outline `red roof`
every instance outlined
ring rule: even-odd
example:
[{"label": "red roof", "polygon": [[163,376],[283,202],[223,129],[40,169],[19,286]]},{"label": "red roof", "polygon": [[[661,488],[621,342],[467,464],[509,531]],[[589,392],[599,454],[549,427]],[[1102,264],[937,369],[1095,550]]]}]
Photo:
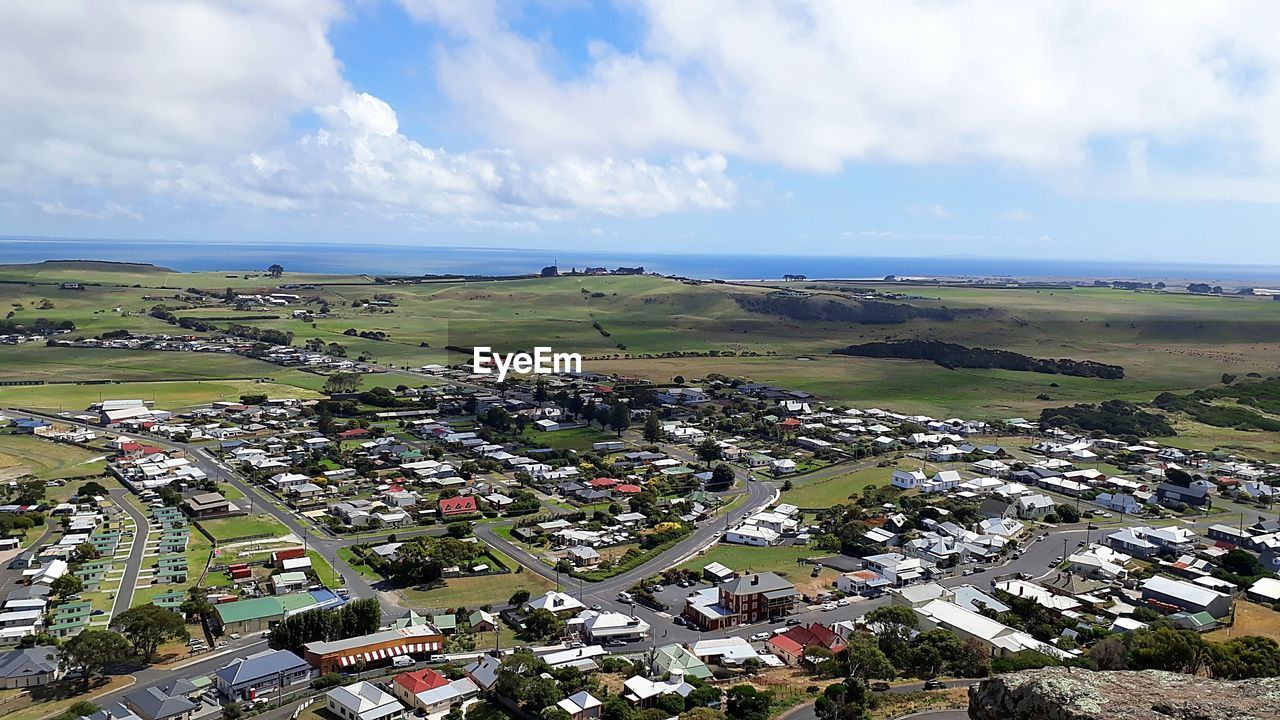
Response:
[{"label": "red roof", "polygon": [[422,692],[447,685],[450,681],[439,673],[429,668],[422,670],[398,674],[394,679],[395,683],[407,689],[409,693],[415,695]]},{"label": "red roof", "polygon": [[125,442],[120,445],[120,452],[131,452],[139,450],[143,447],[141,444],[134,442]]},{"label": "red roof", "polygon": [[610,478],[599,477],[591,480],[589,484],[594,488],[608,488],[619,484],[620,481]]},{"label": "red roof", "polygon": [[834,632],[820,623],[812,623],[807,626],[795,626],[779,637],[786,637],[801,647],[818,646],[827,648],[833,652],[837,652],[845,647],[845,642]]},{"label": "red roof", "polygon": [[639,493],[643,490],[640,486],[632,484],[623,484],[615,486],[614,491],[621,494],[632,494]]},{"label": "red roof", "polygon": [[441,514],[447,516],[473,513],[477,511],[476,499],[472,496],[458,496],[452,498],[440,499],[438,506]]},{"label": "red roof", "polygon": [[783,426],[793,427],[801,425],[801,423],[797,418],[790,417],[778,423]]},{"label": "red roof", "polygon": [[352,438],[365,436],[369,434],[368,430],[363,428],[354,428],[345,430],[338,434],[340,438]]},{"label": "red roof", "polygon": [[161,448],[152,446],[141,446],[141,452],[148,455],[155,454],[161,454],[165,451]]},{"label": "red roof", "polygon": [[775,648],[785,654],[794,657],[800,657],[803,653],[803,648],[800,644],[783,634],[784,635],[776,635],[770,638],[768,645]]}]

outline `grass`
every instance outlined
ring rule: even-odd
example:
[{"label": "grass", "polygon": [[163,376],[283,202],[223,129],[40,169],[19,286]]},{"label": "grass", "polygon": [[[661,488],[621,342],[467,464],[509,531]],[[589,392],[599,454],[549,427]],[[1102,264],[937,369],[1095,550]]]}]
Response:
[{"label": "grass", "polygon": [[[91,452],[77,446],[54,442],[27,435],[0,434],[0,478],[16,477],[23,474],[30,474],[41,480],[76,478],[101,475],[105,469],[105,461],[101,460],[102,454]],[[49,493],[53,494],[64,488],[51,488]]]},{"label": "grass", "polygon": [[1268,637],[1280,643],[1280,613],[1262,605],[1242,600],[1236,603],[1233,627],[1214,630],[1204,635],[1206,640],[1218,642],[1249,635],[1256,635]]},{"label": "grass", "polygon": [[59,714],[69,709],[71,705],[81,700],[88,700],[121,690],[133,682],[133,677],[126,675],[115,675],[99,680],[98,684],[93,685],[87,694],[82,692],[82,684],[79,679],[63,680],[47,685],[29,688],[31,703],[23,706],[21,700],[3,706],[5,720],[39,720]]},{"label": "grass", "polygon": [[719,544],[710,548],[703,554],[682,564],[680,568],[698,570],[713,562],[718,562],[739,573],[771,571],[787,578],[802,592],[810,592],[813,588],[808,587],[829,584],[834,577],[834,572],[824,568],[823,573],[830,573],[829,577],[810,578],[811,566],[798,564],[797,560],[824,555],[820,550],[808,547],[752,547],[728,544]]},{"label": "grass", "polygon": [[289,385],[273,383],[259,383],[247,380],[214,380],[208,381],[129,382],[106,385],[56,385],[0,387],[0,405],[5,405],[58,411],[69,410],[79,411],[105,399],[124,398],[140,398],[154,402],[156,407],[167,409],[181,409],[223,400],[238,400],[241,395],[260,393],[275,397],[319,397],[319,393]]},{"label": "grass", "polygon": [[561,451],[571,449],[581,452],[590,451],[594,443],[617,440],[616,435],[593,428],[575,428],[550,432],[546,432],[535,429],[531,426],[524,431],[521,439],[531,447],[538,448],[550,448]]},{"label": "grass", "polygon": [[[850,497],[859,497],[865,488],[873,486],[885,486],[889,484],[891,474],[897,467],[871,467],[833,476],[816,479],[807,479],[803,477],[791,477],[792,489],[782,493],[781,501],[793,504],[800,508],[813,509],[828,508],[838,504],[848,504]],[[919,467],[917,463],[911,467]]]},{"label": "grass", "polygon": [[384,579],[381,575],[365,564],[360,559],[348,546],[339,547],[337,551],[338,556],[354,569],[357,573],[366,579],[372,581],[380,581]]},{"label": "grass", "polygon": [[242,499],[245,497],[244,493],[234,486],[228,483],[218,484],[218,491],[229,501],[234,501]]},{"label": "grass", "polygon": [[261,514],[248,516],[197,521],[210,535],[220,542],[232,542],[238,539],[259,535],[275,537],[289,534],[289,530],[275,518],[269,515]]},{"label": "grass", "polygon": [[465,607],[471,609],[487,604],[493,605],[503,603],[517,590],[524,589],[535,595],[553,588],[553,584],[536,573],[526,572],[448,579],[444,586],[427,590],[408,588],[397,591],[410,607],[427,608],[444,608]]}]

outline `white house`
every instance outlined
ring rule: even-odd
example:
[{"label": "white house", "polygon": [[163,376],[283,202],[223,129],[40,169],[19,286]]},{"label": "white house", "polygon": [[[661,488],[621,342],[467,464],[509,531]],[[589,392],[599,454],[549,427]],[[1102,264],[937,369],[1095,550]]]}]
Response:
[{"label": "white house", "polygon": [[406,708],[392,695],[382,690],[377,686],[367,681],[360,681],[347,686],[336,687],[326,692],[326,705],[329,712],[342,720],[395,720],[404,716]]},{"label": "white house", "polygon": [[917,470],[909,471],[896,470],[892,473],[891,480],[891,486],[906,490],[915,489],[927,482],[927,476],[922,472]]}]

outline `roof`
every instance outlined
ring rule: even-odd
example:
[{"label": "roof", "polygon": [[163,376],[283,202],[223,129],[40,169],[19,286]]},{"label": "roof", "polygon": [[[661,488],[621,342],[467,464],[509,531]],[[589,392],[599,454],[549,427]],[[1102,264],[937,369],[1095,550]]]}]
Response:
[{"label": "roof", "polygon": [[440,511],[445,514],[464,512],[472,512],[477,509],[476,500],[473,496],[457,496],[452,498],[440,499],[438,506]]},{"label": "roof", "polygon": [[134,707],[144,717],[153,720],[158,720],[183,714],[198,707],[198,705],[185,697],[179,696],[170,696],[158,687],[149,687],[134,691],[125,695],[125,700]]},{"label": "roof", "polygon": [[230,623],[239,622],[284,614],[284,608],[282,601],[283,597],[267,597],[238,600],[234,602],[217,604],[214,608],[224,625]]},{"label": "roof", "polygon": [[348,686],[341,686],[331,689],[326,695],[340,705],[352,711],[363,720],[372,720],[403,711],[404,707],[395,697],[382,690],[372,683],[365,681],[360,681]]},{"label": "roof", "polygon": [[727,592],[734,595],[747,595],[779,591],[789,591],[794,592],[794,585],[772,572],[764,572],[743,575],[724,584],[722,588]]},{"label": "roof", "polygon": [[603,704],[596,698],[588,692],[584,690],[574,694],[558,702],[557,706],[567,712],[572,716],[589,709],[599,707]]},{"label": "roof", "polygon": [[394,683],[406,689],[411,694],[415,695],[419,693],[441,687],[449,684],[449,680],[434,670],[428,668],[420,670],[398,674],[394,679]]},{"label": "roof", "polygon": [[214,673],[217,677],[232,686],[268,677],[309,667],[307,663],[289,650],[269,650],[241,659],[236,659]]},{"label": "roof", "polygon": [[1229,597],[1224,594],[1202,586],[1177,580],[1163,576],[1157,575],[1143,581],[1142,588],[1144,592],[1149,591],[1176,598],[1180,601],[1199,607],[1207,608],[1214,602],[1224,597]]},{"label": "roof", "polygon": [[49,646],[39,646],[14,650],[0,656],[0,678],[10,679],[26,677],[54,672],[58,669],[59,655],[57,648]]}]

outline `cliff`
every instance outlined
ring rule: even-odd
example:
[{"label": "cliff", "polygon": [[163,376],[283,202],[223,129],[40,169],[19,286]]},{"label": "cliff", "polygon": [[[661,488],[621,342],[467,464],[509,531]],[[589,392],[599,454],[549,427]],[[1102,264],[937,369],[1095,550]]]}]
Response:
[{"label": "cliff", "polygon": [[1078,669],[1055,667],[1007,674],[984,680],[971,687],[969,717],[973,720],[1274,720],[1280,717],[1280,678],[1266,678],[1241,681],[1224,681],[1159,671],[1092,672]]}]

